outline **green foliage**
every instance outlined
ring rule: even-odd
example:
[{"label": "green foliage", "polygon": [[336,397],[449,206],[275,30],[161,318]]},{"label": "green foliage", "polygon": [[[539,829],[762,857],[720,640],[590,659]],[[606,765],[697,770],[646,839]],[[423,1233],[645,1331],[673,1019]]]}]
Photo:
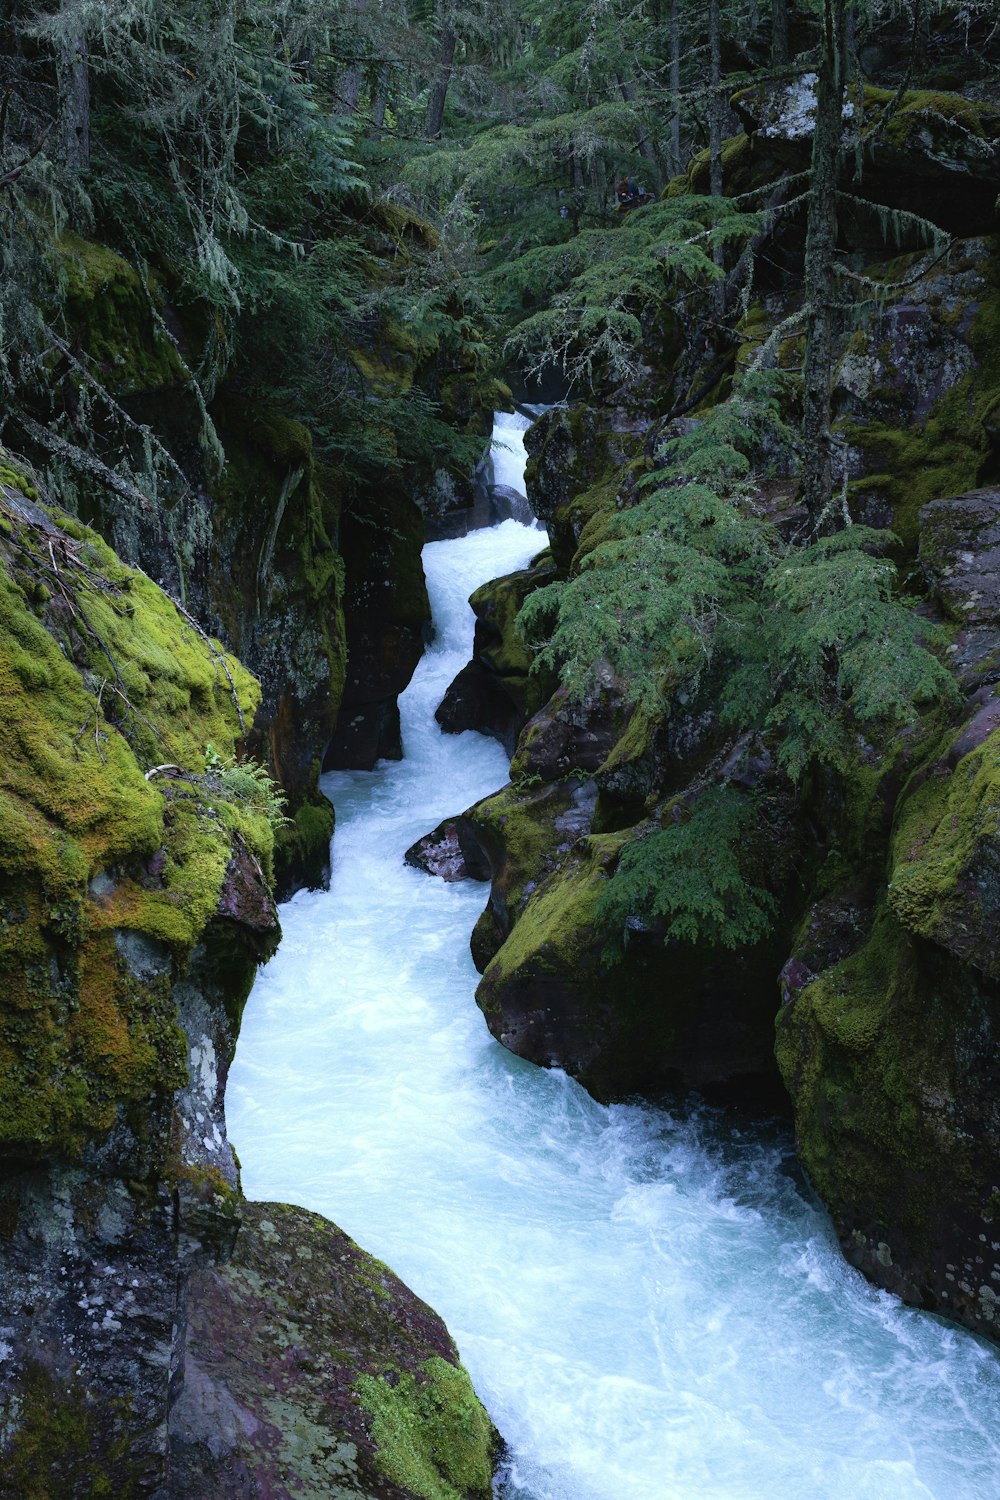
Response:
[{"label": "green foliage", "polygon": [[269,774],[267,767],[251,758],[237,761],[233,758],[223,759],[210,743],[205,750],[205,771],[201,781],[204,795],[219,798],[264,817],[272,830],[276,832],[290,824],[285,814],[285,796]]},{"label": "green foliage", "polygon": [[680,804],[672,810],[677,820],[626,846],[617,869],[598,900],[597,917],[614,928],[627,930],[630,915],[641,912],[641,922],[664,921],[665,940],[708,941],[731,949],[750,944],[767,935],[776,907],[772,894],[756,881],[749,865],[755,834],[759,835],[758,817],[753,801],[727,786],[708,789],[690,809]]},{"label": "green foliage", "polygon": [[568,244],[540,247],[492,272],[495,288],[508,305],[529,285],[551,305],[521,321],[507,339],[508,351],[529,364],[558,366],[574,384],[591,385],[602,375],[617,384],[635,377],[641,367],[647,315],[661,303],[671,285],[707,288],[724,275],[712,254],[728,244],[742,245],[760,225],[760,216],[740,211],[729,199],[685,195],[664,200],[633,211],[622,224],[602,229],[584,229]]},{"label": "green foliage", "polygon": [[[846,762],[845,730],[852,719],[866,726],[912,723],[919,704],[958,699],[954,680],[926,644],[943,640],[941,632],[917,616],[909,603],[896,597],[896,567],[875,551],[894,541],[892,535],[854,526],[786,555],[764,580],[773,621],[763,622],[759,638],[771,646],[760,665],[764,671],[780,669],[782,680],[763,721],[766,728],[780,731],[779,759],[795,780],[811,761]],[[731,717],[746,718],[746,704],[754,698],[753,681],[735,672],[726,686],[726,712]]]},{"label": "green foliage", "polygon": [[[592,687],[596,664],[608,661],[645,712],[668,712],[677,693],[685,704],[709,688],[728,729],[765,735],[781,771],[797,783],[810,766],[826,764],[845,775],[856,761],[861,734],[878,745],[916,717],[918,705],[955,698],[954,682],[931,648],[941,636],[898,592],[895,566],[882,555],[893,537],[856,525],[806,544],[785,540],[755,509],[749,482],[752,457],[768,426],[779,429],[780,372],[751,372],[732,399],[712,409],[692,431],[664,446],[661,468],[646,477],[636,502],[609,517],[601,540],[582,558],[577,575],[532,593],[519,614],[519,626],[537,651],[535,670],[557,667],[568,690],[580,698]],[[627,850],[602,899],[601,914],[613,924],[635,910],[666,919],[668,937],[715,940],[729,947],[756,940],[766,931],[773,909],[766,891],[749,877],[740,848],[753,819],[752,807],[728,785],[703,795],[688,814]]]},{"label": "green foliage", "polygon": [[537,667],[558,667],[569,690],[580,696],[592,679],[595,662],[605,657],[627,681],[635,698],[651,706],[680,683],[693,693],[709,670],[720,695],[725,719],[736,730],[777,731],[781,763],[796,781],[810,762],[850,759],[854,722],[873,725],[911,721],[919,703],[954,692],[950,675],[927,647],[938,636],[896,592],[896,568],[880,554],[894,538],[858,525],[804,546],[786,542],[754,508],[748,483],[751,451],[768,421],[777,422],[777,397],[783,378],[778,372],[750,374],[734,399],[713,408],[690,435],[671,441],[664,453],[666,470],[650,476],[640,500],[611,519],[604,539],[583,559],[578,576],[540,590],[528,599],[519,616],[520,628],[537,649]]}]

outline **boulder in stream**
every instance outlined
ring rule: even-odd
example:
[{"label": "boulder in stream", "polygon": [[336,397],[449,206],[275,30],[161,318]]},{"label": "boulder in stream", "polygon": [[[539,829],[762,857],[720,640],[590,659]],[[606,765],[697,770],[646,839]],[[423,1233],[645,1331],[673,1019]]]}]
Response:
[{"label": "boulder in stream", "polygon": [[489,1500],[498,1437],[475,1392],[441,1319],[381,1263],[366,1253],[335,1225],[306,1209],[271,1203],[245,1204],[241,1232],[231,1261],[196,1272],[190,1287],[184,1353],[184,1380],[170,1419],[171,1500],[234,1500],[247,1494],[294,1500],[306,1495],[372,1500]]}]

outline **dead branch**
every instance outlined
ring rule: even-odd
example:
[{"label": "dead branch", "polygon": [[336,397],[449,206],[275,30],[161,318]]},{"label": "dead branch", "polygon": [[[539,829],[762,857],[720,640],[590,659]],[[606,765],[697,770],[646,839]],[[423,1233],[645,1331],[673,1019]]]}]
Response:
[{"label": "dead branch", "polygon": [[44,427],[27,416],[21,415],[18,420],[28,435],[52,453],[65,459],[81,471],[95,478],[121,498],[138,505],[145,511],[154,512],[154,505],[139,489],[122,478],[100,460]]}]

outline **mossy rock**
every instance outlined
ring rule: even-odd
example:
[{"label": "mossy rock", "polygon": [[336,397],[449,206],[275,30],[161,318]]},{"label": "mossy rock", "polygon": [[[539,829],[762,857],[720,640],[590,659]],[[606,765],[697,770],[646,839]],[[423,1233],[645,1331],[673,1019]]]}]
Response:
[{"label": "mossy rock", "polygon": [[878,1284],[915,1303],[960,1320],[990,1337],[998,1337],[996,1278],[1000,1265],[986,1247],[997,1238],[994,1190],[999,1143],[994,1103],[1000,1080],[1000,998],[997,987],[938,948],[911,935],[884,903],[860,947],[805,985],[782,1009],[777,1026],[777,1058],[794,1105],[799,1151],[815,1187],[830,1210],[846,1256]]},{"label": "mossy rock", "polygon": [[474,937],[474,956],[486,966],[476,997],[493,1035],[512,1051],[541,1065],[562,1067],[599,1098],[664,1087],[773,1086],[772,1031],[775,1004],[773,983],[784,941],[782,934],[737,954],[690,942],[664,945],[662,928],[644,922],[640,912],[624,946],[608,927],[599,903],[624,848],[644,830],[631,828],[595,835],[585,831],[593,805],[572,807],[572,782],[532,789],[506,789],[466,815],[478,823],[494,869],[493,895]]},{"label": "mossy rock", "polygon": [[495,735],[512,756],[522,728],[542,707],[557,686],[553,672],[535,670],[535,653],[521,635],[517,622],[518,612],[530,594],[554,580],[555,566],[547,552],[533,562],[531,567],[489,582],[474,591],[469,602],[477,618],[472,659],[450,685],[435,716],[447,733],[474,729]]},{"label": "mossy rock", "polygon": [[185,384],[188,378],[177,350],[154,318],[150,300],[160,297],[155,278],[144,286],[136,270],[112,250],[66,231],[55,243],[56,268],[64,285],[64,299],[61,316],[71,347],[81,348],[101,383],[117,398],[162,391]]},{"label": "mossy rock", "polygon": [[893,838],[893,865],[887,896],[892,910],[910,932],[934,942],[995,980],[1000,980],[1000,954],[997,950],[996,933],[1000,910],[1000,730],[996,730],[951,768],[947,760],[936,765],[900,806]]},{"label": "mossy rock", "polygon": [[[852,510],[863,519],[873,505],[886,507],[888,522],[910,556],[917,548],[920,508],[939,497],[959,495],[986,481],[995,466],[995,445],[986,424],[1000,392],[1000,275],[996,241],[969,241],[964,259],[956,256],[953,270],[932,270],[915,285],[903,289],[893,299],[892,281],[912,276],[917,257],[903,257],[898,265],[879,269],[889,284],[890,307],[875,326],[848,346],[838,372],[838,430],[858,453],[860,473],[850,485]],[[913,344],[920,323],[920,361]]]},{"label": "mossy rock", "polygon": [[[236,839],[251,849],[262,866],[270,864],[273,836],[264,816],[204,789],[200,779],[209,744],[224,758],[234,754],[242,732],[235,699],[249,722],[259,700],[259,687],[237,661],[194,629],[146,576],[125,567],[95,533],[25,499],[21,491],[2,489],[0,509],[9,529],[0,538],[0,687],[6,707],[0,727],[0,962],[7,977],[0,1014],[0,1151],[21,1160],[78,1151],[108,1130],[123,1106],[174,1090],[185,1076],[183,1043],[167,983],[137,981],[122,950],[122,934],[136,933],[165,946],[179,960],[190,953],[216,912]],[[148,778],[145,771],[165,762],[170,773]]]},{"label": "mossy rock", "polygon": [[584,527],[598,514],[614,508],[623,482],[622,468],[641,456],[642,434],[648,425],[648,417],[633,424],[614,410],[595,409],[582,403],[548,410],[524,435],[529,458],[524,478],[533,513],[547,526],[554,559],[562,572],[569,572],[579,548]]},{"label": "mossy rock", "polygon": [[171,1495],[199,1500],[230,1500],[236,1475],[251,1494],[264,1490],[278,1500],[309,1494],[365,1500],[489,1500],[497,1438],[441,1320],[382,1264],[367,1254],[334,1225],[305,1210],[278,1204],[252,1204],[245,1207],[243,1227],[230,1263],[194,1274],[190,1291],[186,1343],[189,1383],[174,1406],[171,1421]]},{"label": "mossy rock", "polygon": [[[744,133],[723,140],[722,147],[723,194],[732,197],[748,191],[762,182],[770,181],[774,174],[774,162],[758,149],[754,138]],[[667,199],[693,194],[707,196],[710,191],[710,152],[706,149],[698,153],[691,161],[686,172],[670,180],[663,192],[663,197]]]}]

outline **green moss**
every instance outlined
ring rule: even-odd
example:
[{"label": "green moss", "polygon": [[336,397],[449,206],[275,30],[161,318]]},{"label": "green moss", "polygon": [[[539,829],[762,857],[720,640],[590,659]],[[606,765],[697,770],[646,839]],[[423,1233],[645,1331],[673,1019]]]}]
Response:
[{"label": "green moss", "polygon": [[[926,1040],[918,1035],[900,1036],[900,1023],[919,1027],[919,969],[912,946],[892,913],[884,910],[877,916],[869,940],[854,954],[820,975],[778,1019],[776,1058],[795,1105],[800,1154],[818,1191],[829,1204],[862,1204],[866,1213],[877,1212],[878,1183],[888,1161],[918,1165],[921,1147],[917,1106]],[[883,1213],[888,1221],[892,1210],[886,1203]]]},{"label": "green moss", "polygon": [[597,920],[597,905],[607,880],[609,868],[615,863],[624,841],[623,834],[593,835],[578,841],[570,856],[532,892],[505,942],[483,976],[487,988],[508,982],[516,972],[518,976],[573,972],[583,954],[593,949]]},{"label": "green moss", "polygon": [[940,398],[923,423],[848,420],[839,425],[845,438],[864,453],[866,476],[850,486],[853,496],[873,492],[886,499],[893,508],[893,530],[899,535],[908,553],[917,550],[919,508],[937,498],[960,494],[976,486],[993,450],[987,426],[1000,394],[1000,292],[994,263],[988,262],[991,280],[985,289],[970,324],[968,339],[978,367],[965,375]]},{"label": "green moss", "polygon": [[128,1419],[128,1402],[114,1403],[113,1409],[100,1409],[85,1386],[76,1380],[56,1379],[42,1364],[31,1364],[19,1383],[16,1433],[5,1457],[0,1492],[20,1500],[53,1500],[54,1495],[71,1495],[82,1500],[129,1500],[140,1493],[139,1478],[127,1460],[128,1440],[125,1431]]},{"label": "green moss", "polygon": [[100,380],[116,396],[150,392],[185,383],[186,377],[181,360],[169,339],[157,329],[144,287],[136,271],[122,258],[109,249],[66,232],[57,243],[56,252],[65,289],[63,316],[71,345],[82,346]]},{"label": "green moss", "polygon": [[[295,812],[290,824],[279,831],[276,837],[275,862],[278,868],[299,872],[313,872],[323,869],[329,858],[329,848],[334,829],[335,817],[333,805],[325,798],[318,796],[316,801],[304,802]],[[313,878],[307,873],[306,878]]]},{"label": "green moss", "polygon": [[419,1376],[404,1372],[392,1385],[385,1379],[365,1374],[353,1386],[371,1419],[377,1464],[390,1479],[423,1500],[469,1500],[490,1495],[493,1463],[493,1433],[490,1421],[476,1397],[465,1371],[434,1355],[424,1363]]},{"label": "green moss", "polygon": [[992,940],[984,941],[983,924],[992,931],[992,913],[996,905],[998,877],[992,852],[1000,838],[1000,731],[995,731],[984,743],[963,758],[949,775],[939,767],[902,803],[893,839],[893,871],[888,893],[892,909],[912,932],[938,941],[969,958],[995,976],[1000,973],[1000,955],[994,955]]},{"label": "green moss", "polygon": [[[988,101],[973,99],[961,94],[935,90],[912,90],[906,92],[895,106],[884,127],[880,127],[881,137],[897,151],[912,152],[920,139],[940,147],[947,141],[962,142],[970,137],[977,141],[993,140],[1000,136],[1000,109]],[[881,119],[881,111],[896,98],[894,91],[867,86],[863,90],[866,122]]]},{"label": "green moss", "polygon": [[574,785],[570,781],[536,786],[509,785],[477,804],[466,815],[483,843],[494,853],[493,866],[501,872],[494,881],[494,897],[502,900],[507,913],[513,918],[520,909],[529,882],[534,886],[540,875],[549,871],[559,858],[560,838],[557,821],[571,807]]},{"label": "green moss", "polygon": [[[100,539],[80,525],[55,533],[61,588],[46,602],[31,585],[49,563],[48,540],[14,518],[18,549],[0,541],[0,783],[0,967],[8,978],[0,1002],[0,1147],[33,1157],[56,1149],[72,1155],[111,1126],[120,1106],[173,1090],[184,1080],[184,1053],[167,979],[137,982],[116,948],[116,931],[132,931],[170,945],[179,960],[189,954],[216,910],[236,830],[266,858],[272,837],[264,819],[205,800],[198,779],[209,740],[226,756],[234,754],[241,731],[219,647],[210,647],[147,577],[124,567]],[[257,684],[232,657],[227,664],[248,721],[259,699]],[[180,767],[190,778],[144,777],[150,762]]]},{"label": "green moss", "polygon": [[[748,135],[742,133],[724,140],[722,147],[723,193],[733,196],[746,191],[754,185],[754,157],[753,142]],[[694,157],[685,173],[669,182],[663,195],[666,199],[690,194],[707,195],[710,191],[710,152],[705,148]]]}]

